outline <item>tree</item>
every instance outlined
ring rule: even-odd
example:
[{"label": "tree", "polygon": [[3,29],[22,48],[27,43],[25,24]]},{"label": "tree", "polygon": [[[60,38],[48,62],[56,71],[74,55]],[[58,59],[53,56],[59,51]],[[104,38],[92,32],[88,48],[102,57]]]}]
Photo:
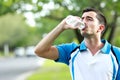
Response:
[{"label": "tree", "polygon": [[120,8],[119,3],[120,5],[120,1],[114,0],[108,0],[98,1],[94,0],[95,3],[91,3],[91,7],[97,7],[93,5],[98,5],[97,8],[103,12],[107,18],[108,22],[107,28],[105,32],[102,37],[105,37],[105,34],[109,33],[109,35],[107,37],[108,41],[112,43],[114,36],[117,26],[117,20],[120,15],[119,8]]},{"label": "tree", "polygon": [[16,44],[21,40],[27,35],[27,30],[26,23],[22,20],[25,18],[21,16],[23,15],[19,15],[15,14],[17,15],[13,14],[15,15],[11,14],[7,14],[5,15],[0,17],[0,38],[1,36],[0,41],[0,47],[1,47],[6,44],[8,44],[12,47],[16,46],[14,45],[18,46]]},{"label": "tree", "polygon": [[[70,14],[72,15],[81,16],[81,10],[86,7],[88,6],[90,7],[94,7],[100,10],[104,13],[107,18],[108,22],[108,26],[105,32],[102,37],[108,39],[108,41],[112,43],[112,42],[114,38],[113,38],[115,34],[118,23],[117,25],[117,23],[118,21],[119,23],[118,18],[120,15],[120,10],[119,12],[120,4],[119,6],[120,2],[119,0],[91,0],[93,1],[87,0],[80,0],[82,1],[78,0],[8,0],[4,1],[5,0],[1,1],[1,6],[5,8],[2,8],[1,11],[1,16],[4,13],[17,11],[20,12],[29,12],[29,11],[34,13],[35,14],[40,14],[40,16],[37,16],[40,17],[41,15],[42,13],[43,18],[44,18],[49,19],[56,21],[60,21],[68,15]],[[83,38],[82,37],[79,33],[78,29],[77,31],[76,29],[75,32],[77,38],[79,42],[81,42]],[[29,5],[33,7],[30,9],[25,8],[24,6],[26,6]],[[50,7],[48,8],[47,9],[47,14],[43,13],[45,10],[48,5]],[[43,25],[44,27],[44,23],[38,22]],[[50,2],[53,5],[49,5]],[[52,6],[55,8],[50,8]],[[38,20],[38,17],[37,20],[38,21],[41,21],[39,20]],[[41,18],[39,18],[40,19],[43,19]],[[50,24],[51,26],[51,23]]]},{"label": "tree", "polygon": [[[65,16],[70,14],[74,15],[81,16],[81,10],[87,6],[92,7],[94,7],[102,11],[105,15],[108,21],[108,25],[106,26],[108,26],[105,32],[102,37],[105,38],[107,38],[109,42],[113,43],[112,42],[114,38],[114,36],[117,26],[118,18],[120,15],[120,10],[119,12],[120,4],[119,6],[120,2],[119,0],[91,0],[93,1],[87,0],[80,0],[82,1],[76,0],[71,0],[67,1],[63,0],[54,0],[55,5],[59,5],[59,8],[56,10],[55,8],[55,10],[51,10],[51,15],[50,13],[49,18],[50,18],[54,19],[53,18],[57,20],[60,20],[65,17]],[[79,41],[80,42],[81,42],[83,38],[82,37],[79,33],[79,31],[77,30],[75,30],[75,35],[76,33],[77,38]],[[61,16],[58,14],[56,14],[56,15],[52,13],[57,13],[57,10],[59,11],[61,11],[62,8],[62,16],[58,18],[58,16],[57,15]],[[48,15],[47,16],[48,18]]]}]

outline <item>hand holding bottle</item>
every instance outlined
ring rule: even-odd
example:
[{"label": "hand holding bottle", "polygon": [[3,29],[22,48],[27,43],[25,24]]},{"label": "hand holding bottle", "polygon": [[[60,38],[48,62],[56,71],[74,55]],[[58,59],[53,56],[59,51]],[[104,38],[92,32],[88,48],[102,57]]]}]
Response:
[{"label": "hand holding bottle", "polygon": [[74,16],[70,15],[68,17],[67,15],[66,22],[67,24],[74,27],[78,27],[78,29],[84,29],[85,27],[84,21],[83,23],[81,20]]}]

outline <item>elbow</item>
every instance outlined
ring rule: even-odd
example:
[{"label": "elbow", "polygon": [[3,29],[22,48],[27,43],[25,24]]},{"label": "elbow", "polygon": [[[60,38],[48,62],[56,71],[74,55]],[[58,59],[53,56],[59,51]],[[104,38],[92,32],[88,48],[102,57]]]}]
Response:
[{"label": "elbow", "polygon": [[38,52],[35,48],[34,53],[37,55]]},{"label": "elbow", "polygon": [[41,51],[39,49],[35,48],[34,51],[34,52],[38,57],[40,55]]},{"label": "elbow", "polygon": [[37,56],[41,57],[45,57],[44,56],[46,50],[43,48],[39,47],[35,47],[34,52]]}]

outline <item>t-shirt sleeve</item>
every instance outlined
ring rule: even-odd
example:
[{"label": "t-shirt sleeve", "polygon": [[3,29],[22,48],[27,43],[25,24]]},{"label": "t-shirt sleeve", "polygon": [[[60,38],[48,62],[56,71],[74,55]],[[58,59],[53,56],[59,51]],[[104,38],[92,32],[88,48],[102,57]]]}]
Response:
[{"label": "t-shirt sleeve", "polygon": [[58,59],[54,61],[59,62],[60,62],[64,63],[68,65],[69,64],[69,60],[72,49],[73,51],[77,46],[77,44],[75,43],[65,43],[67,44],[62,44],[55,47],[58,49],[59,55]]}]

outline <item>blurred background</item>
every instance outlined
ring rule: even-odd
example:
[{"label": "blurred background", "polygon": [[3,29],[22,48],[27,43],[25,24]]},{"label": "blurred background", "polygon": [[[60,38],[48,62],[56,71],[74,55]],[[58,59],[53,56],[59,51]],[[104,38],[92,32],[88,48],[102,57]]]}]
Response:
[{"label": "blurred background", "polygon": [[[53,29],[62,19],[69,15],[72,15],[81,16],[81,12],[83,8],[90,7],[94,7],[98,9],[103,12],[106,17],[108,22],[106,30],[102,37],[102,38],[106,39],[111,43],[116,46],[120,47],[120,38],[119,34],[120,30],[120,0],[69,0],[1,0],[0,3],[0,80],[53,80],[57,79],[64,80],[68,79],[69,80],[71,79],[68,67],[66,65],[62,64],[57,64],[53,62],[36,56],[34,52],[34,47],[43,37],[47,35],[47,33]],[[57,44],[75,41],[76,43],[80,43],[83,39],[81,35],[79,34],[79,30],[66,30],[68,31],[64,32],[55,40],[54,45],[58,45]],[[48,75],[50,76],[45,76]]]}]

